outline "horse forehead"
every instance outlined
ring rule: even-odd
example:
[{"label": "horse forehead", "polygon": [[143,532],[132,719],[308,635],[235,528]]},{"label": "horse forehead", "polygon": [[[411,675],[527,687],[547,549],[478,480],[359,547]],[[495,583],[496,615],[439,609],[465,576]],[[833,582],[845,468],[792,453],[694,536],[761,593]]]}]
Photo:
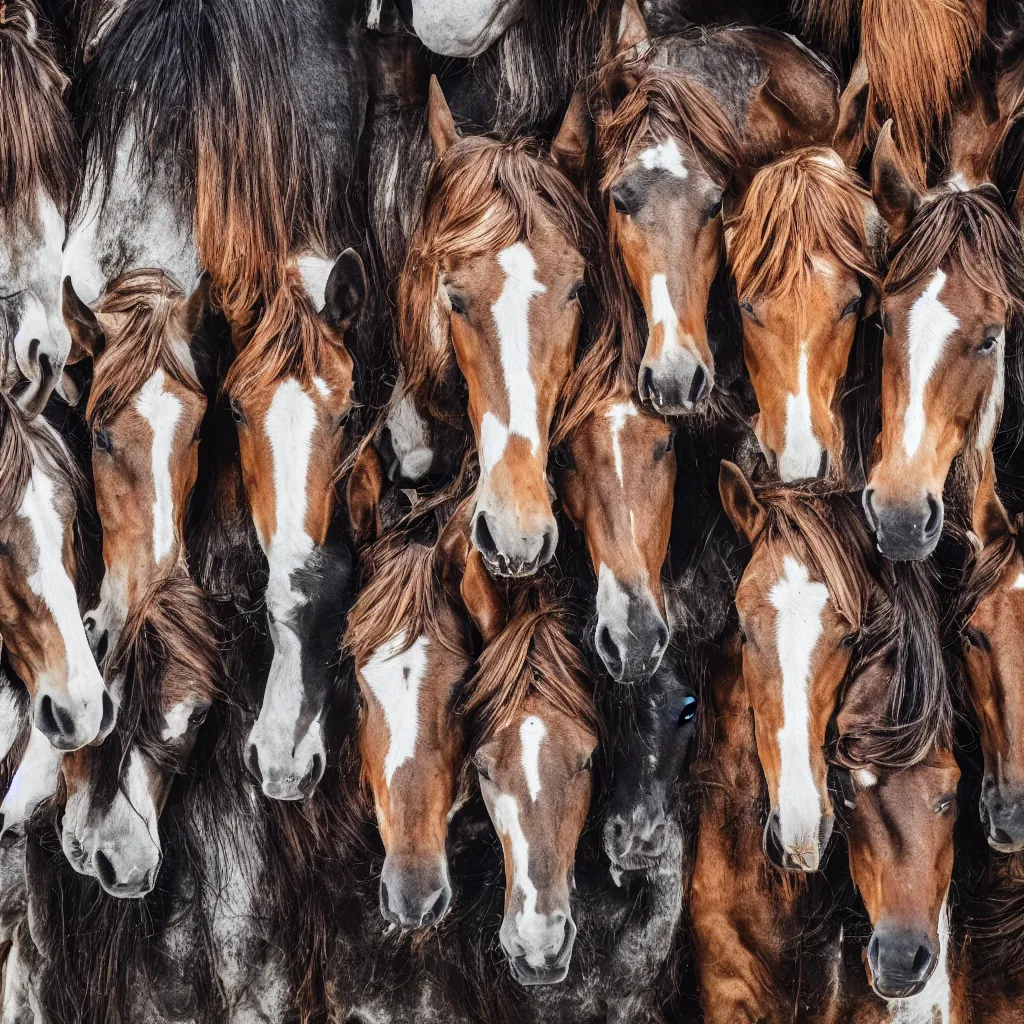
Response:
[{"label": "horse forehead", "polygon": [[781,648],[785,636],[795,644],[813,646],[821,630],[822,615],[831,598],[825,584],[814,579],[803,561],[790,553],[783,556],[781,570],[768,591],[768,600],[776,615],[776,632]]}]

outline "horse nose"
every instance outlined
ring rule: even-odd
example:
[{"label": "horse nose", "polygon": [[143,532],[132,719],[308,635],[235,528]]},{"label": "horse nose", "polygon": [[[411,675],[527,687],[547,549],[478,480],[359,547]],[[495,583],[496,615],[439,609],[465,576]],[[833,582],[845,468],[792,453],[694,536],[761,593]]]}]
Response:
[{"label": "horse nose", "polygon": [[936,960],[936,944],[924,932],[880,925],[872,934],[867,953],[873,989],[881,996],[888,999],[910,997],[920,992],[932,974]]},{"label": "horse nose", "polygon": [[783,840],[780,814],[777,809],[771,812],[765,826],[763,836],[763,850],[768,859],[779,868],[787,871],[807,873],[819,870],[822,855],[831,836],[834,821],[831,815],[822,816],[818,828],[818,833],[813,842],[796,846],[789,845]]},{"label": "horse nose", "polygon": [[648,590],[621,586],[602,565],[597,596],[598,619],[595,636],[595,646],[609,674],[618,682],[630,682],[644,679],[654,673],[660,664],[669,640],[668,628]]},{"label": "horse nose", "polygon": [[108,699],[91,702],[76,701],[68,695],[50,689],[40,690],[37,698],[34,719],[34,724],[46,737],[54,748],[65,751],[73,751],[93,742],[99,734],[105,721],[112,727],[114,714],[112,703],[104,690],[101,695]]},{"label": "horse nose", "polygon": [[929,492],[921,501],[884,502],[880,497],[876,489],[869,488],[864,491],[863,504],[868,521],[875,532],[878,548],[885,557],[897,561],[911,561],[924,559],[933,552],[941,536],[944,520],[944,508],[941,499]]},{"label": "horse nose", "polygon": [[996,783],[991,775],[986,774],[983,783],[980,807],[982,823],[986,826],[987,840],[991,847],[1001,853],[1015,853],[1024,850],[1024,793],[1009,793]]},{"label": "horse nose", "polygon": [[143,897],[153,890],[159,869],[161,857],[158,850],[128,851],[113,846],[105,849],[97,849],[93,856],[93,867],[95,875],[101,886],[108,894],[117,898],[130,899]]},{"label": "horse nose", "polygon": [[657,359],[643,361],[638,374],[638,391],[643,402],[649,405],[662,415],[680,415],[691,411],[710,393],[713,382],[713,374],[692,351],[678,346],[665,349]]},{"label": "horse nose", "polygon": [[301,776],[298,770],[268,767],[265,772],[261,771],[257,755],[253,774],[260,779],[264,795],[271,799],[286,801],[300,801],[306,799],[312,792],[322,777],[325,767],[324,758],[318,753],[313,753]]},{"label": "horse nose", "polygon": [[496,576],[513,577],[522,577],[531,575],[550,560],[557,544],[557,527],[550,513],[540,519],[534,529],[525,531],[517,525],[515,513],[500,515],[480,509],[474,517],[472,529],[473,544],[480,552],[489,571]]},{"label": "horse nose", "polygon": [[403,928],[422,929],[436,925],[443,918],[451,901],[451,889],[443,870],[411,871],[393,867],[386,861],[380,882],[380,903],[381,911],[386,920]]},{"label": "horse nose", "polygon": [[644,869],[664,854],[667,840],[667,829],[664,815],[660,810],[652,815],[644,808],[636,808],[630,822],[624,814],[614,814],[607,820],[604,831],[604,845],[606,853],[615,866],[624,870]]}]

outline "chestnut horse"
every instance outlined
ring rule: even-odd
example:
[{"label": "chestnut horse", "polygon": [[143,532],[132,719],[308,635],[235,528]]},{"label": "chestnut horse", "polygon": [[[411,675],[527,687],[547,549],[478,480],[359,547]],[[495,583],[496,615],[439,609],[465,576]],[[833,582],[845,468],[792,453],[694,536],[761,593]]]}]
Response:
[{"label": "chestnut horse", "polygon": [[960,456],[956,479],[961,514],[966,520],[1002,414],[1005,374],[1018,375],[1013,331],[1006,328],[1010,317],[1024,309],[1024,252],[1019,231],[1007,216],[995,186],[956,179],[923,193],[904,169],[888,123],[880,133],[872,166],[872,188],[878,208],[887,223],[893,243],[882,298],[883,347],[882,426],[862,500],[880,550],[891,559],[916,560],[928,557],[939,542],[945,517],[944,493],[953,460]]},{"label": "chestnut horse", "polygon": [[460,137],[439,85],[432,79],[427,116],[436,155],[427,183],[420,220],[399,283],[399,361],[403,368],[405,393],[418,409],[436,419],[461,424],[468,415],[478,450],[480,468],[471,539],[493,573],[506,576],[530,575],[551,559],[558,539],[546,474],[549,430],[556,403],[574,361],[582,318],[581,292],[585,283],[594,284],[594,258],[599,238],[596,220],[566,173],[578,173],[586,154],[579,102],[573,102],[547,156],[525,141],[508,144],[486,137]]},{"label": "chestnut horse", "polygon": [[669,544],[676,473],[673,427],[635,404],[630,384],[621,378],[619,353],[594,347],[586,353],[566,383],[566,408],[556,421],[552,438],[555,484],[565,512],[583,533],[597,583],[595,647],[608,673],[619,682],[630,682],[654,674],[668,646],[669,632],[661,575]]},{"label": "chestnut horse", "polygon": [[[796,150],[757,171],[735,214],[725,223],[728,258],[743,319],[744,355],[758,404],[754,430],[766,458],[783,482],[829,474],[840,480],[846,479],[847,445],[855,446],[858,438],[847,438],[840,403],[852,347],[863,319],[877,308],[886,228],[866,187],[829,148],[811,147]],[[853,476],[863,478],[863,469],[858,466]]]},{"label": "chestnut horse", "polygon": [[[751,171],[793,147],[830,142],[836,117],[837,81],[827,66],[792,37],[765,29],[736,29],[693,37],[680,35],[651,40],[635,0],[626,0],[622,8],[617,56],[600,70],[596,103],[601,206],[606,208],[614,274],[618,281],[614,313],[621,326],[623,354],[631,374],[636,371],[640,398],[664,415],[680,415],[701,407],[713,389],[716,371],[706,323],[711,288],[724,254],[722,210],[741,194]],[[633,291],[641,298],[647,322],[647,340],[634,309]]]},{"label": "chestnut horse", "polygon": [[38,21],[32,0],[7,0],[0,13],[0,150],[4,155],[0,169],[0,313],[12,334],[4,344],[4,362],[0,385],[7,388],[18,381],[8,376],[16,369],[28,383],[18,401],[30,417],[40,413],[58,383],[72,342],[60,316],[61,249],[63,245],[68,202],[77,177],[77,147],[69,113],[61,99],[68,82],[58,65],[53,47]]}]

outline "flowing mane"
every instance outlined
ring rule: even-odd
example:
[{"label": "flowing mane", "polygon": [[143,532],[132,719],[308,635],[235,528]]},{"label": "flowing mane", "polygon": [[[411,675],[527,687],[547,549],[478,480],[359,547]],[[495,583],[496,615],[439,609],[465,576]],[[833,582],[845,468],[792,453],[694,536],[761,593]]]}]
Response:
[{"label": "flowing mane", "polygon": [[115,417],[134,397],[146,381],[161,367],[179,384],[200,396],[204,392],[193,368],[183,358],[182,345],[187,350],[190,339],[184,336],[180,312],[186,296],[170,275],[154,268],[127,271],[112,282],[102,296],[97,312],[117,318],[117,329],[106,334],[101,373],[95,376],[86,411],[89,424],[101,424]]},{"label": "flowing mane", "polygon": [[592,695],[585,687],[586,670],[580,653],[570,636],[568,615],[564,605],[531,586],[516,595],[507,625],[485,648],[478,661],[476,673],[469,684],[465,711],[469,725],[470,749],[475,749],[513,722],[529,695],[535,693],[571,718],[598,733],[598,718]]},{"label": "flowing mane", "polygon": [[417,395],[433,416],[443,420],[462,419],[453,409],[449,393],[455,354],[439,320],[439,277],[444,260],[457,261],[481,254],[496,253],[520,241],[528,240],[540,213],[553,220],[556,227],[588,260],[588,285],[593,286],[600,236],[597,222],[582,196],[531,140],[505,143],[490,137],[476,136],[459,139],[431,169],[423,198],[422,215],[398,284],[399,360],[405,372],[406,392]]},{"label": "flowing mane", "polygon": [[872,201],[869,191],[829,148],[813,147],[790,153],[758,171],[734,216],[729,221],[729,259],[738,295],[789,296],[806,287],[817,255],[829,257],[877,286],[881,278],[879,266],[882,257],[867,234],[864,207]]},{"label": "flowing mane", "polygon": [[40,33],[33,8],[29,0],[6,0],[0,7],[0,222],[9,232],[24,214],[34,222],[40,192],[46,194],[64,215],[77,178],[77,147],[69,113],[64,104],[62,96],[69,82],[58,65],[52,46]]},{"label": "flowing mane", "polygon": [[585,353],[571,373],[562,390],[563,400],[559,403],[553,423],[549,445],[553,449],[564,442],[602,405],[617,395],[631,395],[633,391],[633,379],[626,373],[621,351],[617,346],[593,346]]}]

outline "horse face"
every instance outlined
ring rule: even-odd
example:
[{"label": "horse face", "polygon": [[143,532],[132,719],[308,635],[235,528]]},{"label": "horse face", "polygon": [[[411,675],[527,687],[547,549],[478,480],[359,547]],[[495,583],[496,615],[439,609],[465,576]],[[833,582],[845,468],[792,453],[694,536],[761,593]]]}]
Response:
[{"label": "horse face", "polygon": [[665,606],[660,573],[668,550],[675,479],[674,432],[669,425],[637,408],[623,388],[623,394],[599,406],[555,454],[557,488],[568,515],[583,530],[598,583],[596,647],[609,674],[621,683],[643,678],[656,671],[668,644]]},{"label": "horse face", "polygon": [[976,285],[962,268],[938,267],[920,285],[896,294],[884,293],[882,303],[883,343],[882,428],[864,497],[864,507],[882,553],[895,560],[917,560],[928,556],[938,543],[944,520],[943,489],[952,461],[969,441],[982,453],[991,446],[1002,408],[1006,303]]},{"label": "horse face", "polygon": [[411,0],[412,29],[428,49],[443,56],[470,58],[479,56],[503,35],[523,14],[524,7],[523,0],[458,0],[454,4],[448,0]]},{"label": "horse face", "polygon": [[557,541],[557,526],[553,516],[546,473],[549,430],[559,392],[574,362],[581,315],[578,294],[584,275],[583,257],[542,213],[531,236],[494,254],[476,256],[444,271],[444,301],[451,306],[451,337],[458,364],[468,388],[468,410],[479,452],[480,470],[471,537],[493,575],[528,576],[552,558]]},{"label": "horse face", "polygon": [[[451,713],[455,692],[472,663],[469,654],[454,650],[423,634],[408,644],[405,631],[357,661],[357,675],[363,698],[359,743],[365,774],[373,792],[377,818],[386,853],[380,888],[381,911],[387,920],[404,928],[423,928],[439,923],[452,897],[445,850],[449,818],[453,812],[463,755],[461,727]],[[456,637],[462,632],[450,613],[441,619],[446,636]]]},{"label": "horse face", "polygon": [[57,466],[35,455],[28,483],[17,511],[0,523],[0,618],[4,623],[3,635],[13,667],[25,683],[32,698],[34,724],[58,750],[73,750],[106,736],[114,726],[115,710],[89,647],[78,606],[74,583],[75,567],[73,535],[77,504],[70,483]]},{"label": "horse face", "polygon": [[587,815],[591,790],[590,760],[597,741],[590,731],[535,695],[528,697],[518,718],[479,749],[474,757],[487,810],[503,845],[506,878],[505,913],[499,935],[514,977],[522,985],[554,984],[566,979],[576,932],[569,901],[576,845]]},{"label": "horse face", "polygon": [[817,871],[833,827],[824,750],[827,729],[849,663],[854,627],[839,614],[825,585],[798,551],[779,555],[757,546],[737,590],[736,603],[742,631],[744,683],[754,716],[758,753],[769,789],[772,810],[765,829],[765,851],[771,859],[789,871]]},{"label": "horse face", "polygon": [[863,768],[852,772],[856,803],[847,835],[851,873],[865,904],[873,929],[864,958],[869,979],[876,993],[885,999],[903,999],[921,992],[942,957],[942,944],[949,938],[945,902],[953,868],[953,831],[956,815],[956,791],[960,773],[952,752],[936,748],[927,760],[907,769],[886,771]]},{"label": "horse face", "polygon": [[630,703],[630,710],[623,709],[620,717],[630,723],[616,742],[612,787],[603,834],[603,844],[612,866],[613,877],[624,871],[651,870],[664,852],[669,830],[668,819],[673,789],[689,762],[696,737],[698,704],[696,693],[669,654],[649,681],[626,698]]},{"label": "horse face", "polygon": [[638,376],[639,397],[661,415],[681,415],[692,411],[710,394],[714,381],[714,362],[708,340],[706,322],[709,295],[723,252],[722,210],[723,186],[708,173],[697,155],[684,140],[671,136],[647,140],[628,159],[608,189],[610,227],[630,279],[647,313],[649,336]]},{"label": "horse face", "polygon": [[765,456],[784,482],[827,475],[829,463],[841,469],[843,465],[842,425],[832,415],[838,386],[844,377],[857,328],[862,289],[857,275],[832,260],[817,260],[805,284],[795,292],[767,296],[741,295],[745,359],[759,405],[754,430]]}]

